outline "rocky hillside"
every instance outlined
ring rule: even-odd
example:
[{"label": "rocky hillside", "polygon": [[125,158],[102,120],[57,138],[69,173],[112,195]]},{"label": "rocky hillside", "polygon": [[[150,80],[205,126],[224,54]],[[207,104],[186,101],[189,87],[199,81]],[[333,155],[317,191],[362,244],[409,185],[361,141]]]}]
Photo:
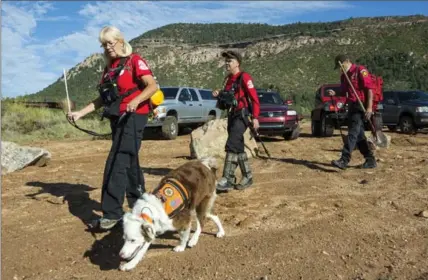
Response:
[{"label": "rocky hillside", "polygon": [[[339,52],[349,52],[357,62],[366,64],[372,72],[383,76],[386,88],[417,88],[428,90],[428,17],[422,16],[399,17],[360,18],[328,23],[301,23],[279,26],[272,26],[264,24],[172,24],[145,33],[130,41],[136,52],[146,58],[162,85],[184,85],[207,88],[220,87],[223,80],[223,63],[220,57],[221,51],[227,48],[239,50],[244,56],[244,69],[252,74],[257,87],[276,87],[284,97],[293,98],[302,110],[309,110],[312,106],[314,93],[320,84],[338,82],[338,72],[333,69],[333,58]],[[68,79],[70,95],[80,106],[97,96],[95,88],[102,70],[103,62],[101,54],[94,54],[70,70]],[[63,76],[40,92],[25,97],[34,100],[55,100],[65,95],[57,93],[64,91]]]}]

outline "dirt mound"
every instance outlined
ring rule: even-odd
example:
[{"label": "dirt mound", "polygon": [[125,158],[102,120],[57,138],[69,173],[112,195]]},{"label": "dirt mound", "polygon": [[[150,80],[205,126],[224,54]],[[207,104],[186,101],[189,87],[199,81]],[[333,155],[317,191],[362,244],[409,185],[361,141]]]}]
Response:
[{"label": "dirt mound", "polygon": [[[225,239],[216,239],[213,234],[215,226],[208,221],[197,246],[182,253],[175,253],[171,250],[179,240],[176,233],[167,234],[155,242],[142,262],[130,273],[120,272],[118,252],[122,244],[120,227],[108,233],[88,233],[85,223],[100,214],[100,188],[104,163],[110,147],[109,141],[51,142],[33,143],[49,150],[53,157],[47,167],[30,167],[2,177],[2,277],[6,279],[235,279],[428,279],[428,220],[416,214],[428,209],[428,168],[426,162],[428,154],[428,135],[407,136],[391,133],[393,140],[390,149],[377,151],[378,169],[366,171],[356,168],[364,159],[355,151],[349,170],[340,171],[330,166],[330,160],[340,157],[341,141],[339,134],[332,138],[320,139],[308,137],[310,129],[306,124],[303,128],[303,137],[291,142],[280,140],[264,141],[272,156],[271,160],[251,159],[255,183],[253,187],[241,192],[236,191],[219,195],[215,210],[222,220],[226,231]],[[144,168],[147,189],[151,190],[165,173],[189,160],[190,135],[183,135],[172,141],[147,140],[143,142],[140,161]]]}]

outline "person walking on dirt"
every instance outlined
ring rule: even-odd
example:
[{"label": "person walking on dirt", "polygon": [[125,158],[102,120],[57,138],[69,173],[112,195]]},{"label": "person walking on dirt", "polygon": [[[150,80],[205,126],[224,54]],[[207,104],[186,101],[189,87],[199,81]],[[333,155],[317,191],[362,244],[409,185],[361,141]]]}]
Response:
[{"label": "person walking on dirt", "polygon": [[99,87],[100,96],[81,110],[69,113],[68,118],[76,121],[104,105],[103,116],[109,119],[112,131],[112,146],[105,164],[102,187],[101,202],[103,217],[93,223],[93,226],[98,226],[102,229],[107,230],[112,228],[116,225],[123,215],[122,207],[125,195],[128,201],[128,205],[132,208],[137,199],[145,192],[145,183],[138,160],[138,156],[144,131],[148,118],[150,97],[157,91],[157,85],[152,72],[144,59],[132,52],[132,47],[125,39],[120,30],[112,26],[107,26],[102,29],[99,35],[99,40],[104,50],[104,57],[107,65],[103,72]]},{"label": "person walking on dirt", "polygon": [[[364,122],[372,117],[373,111],[373,94],[372,90],[374,87],[368,71],[365,67],[354,64],[347,55],[342,54],[335,57],[335,69],[340,68],[341,70],[341,90],[343,93],[347,93],[348,115],[348,136],[343,146],[341,158],[338,160],[333,160],[332,165],[341,169],[346,169],[351,159],[351,155],[356,145],[361,153],[365,158],[365,161],[360,168],[375,168],[377,164],[373,153],[370,149],[365,133]],[[355,94],[357,94],[363,104],[365,104],[366,113],[364,114],[363,107],[362,109]],[[353,91],[352,87],[344,75],[348,76],[356,92]],[[336,94],[332,89],[327,92],[332,96]],[[346,74],[342,72],[346,70]]]},{"label": "person walking on dirt", "polygon": [[[242,178],[238,185],[234,189],[242,190],[252,185],[253,182],[252,173],[245,150],[244,141],[244,134],[250,124],[256,131],[259,127],[258,117],[260,109],[258,96],[256,91],[250,74],[241,71],[240,66],[242,61],[242,57],[238,52],[232,51],[226,51],[221,54],[225,61],[225,65],[228,75],[225,79],[225,85],[223,90],[214,90],[212,94],[218,99],[218,108],[228,110],[228,125],[227,129],[228,135],[227,141],[225,147],[226,156],[223,169],[223,175],[217,185],[217,190],[224,191],[234,188],[235,179],[235,171],[238,165],[241,168]],[[250,116],[252,119],[252,124],[249,120]]]}]

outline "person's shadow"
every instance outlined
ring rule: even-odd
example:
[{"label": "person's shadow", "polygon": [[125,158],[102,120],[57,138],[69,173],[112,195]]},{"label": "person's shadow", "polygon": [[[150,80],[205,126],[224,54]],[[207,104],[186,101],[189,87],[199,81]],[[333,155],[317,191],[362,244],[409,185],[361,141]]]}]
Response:
[{"label": "person's shadow", "polygon": [[25,196],[36,200],[40,200],[40,195],[47,193],[58,198],[62,198],[62,200],[55,202],[47,201],[54,204],[61,204],[67,202],[71,214],[77,217],[86,225],[92,220],[99,218],[99,216],[94,213],[93,210],[100,210],[101,206],[99,202],[90,198],[89,193],[90,192],[96,189],[87,185],[81,184],[74,184],[59,182],[61,183],[47,183],[36,181],[26,183],[27,186],[37,187],[42,188],[37,193],[29,194]]},{"label": "person's shadow", "polygon": [[299,165],[302,165],[310,169],[324,171],[322,172],[333,173],[338,172],[338,170],[334,169],[325,168],[325,167],[329,167],[334,168],[331,164],[328,164],[319,162],[303,160],[299,160],[291,158],[270,158],[266,156],[262,155],[257,156],[266,161],[272,160],[275,161],[287,163]]}]

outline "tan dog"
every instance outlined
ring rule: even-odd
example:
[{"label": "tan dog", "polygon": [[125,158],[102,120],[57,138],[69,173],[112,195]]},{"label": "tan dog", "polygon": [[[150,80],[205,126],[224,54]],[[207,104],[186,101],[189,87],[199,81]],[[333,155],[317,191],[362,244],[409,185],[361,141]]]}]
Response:
[{"label": "tan dog", "polygon": [[[211,157],[189,162],[168,173],[161,181],[153,193],[146,193],[138,200],[130,213],[126,213],[123,218],[124,238],[125,242],[119,254],[121,258],[129,261],[120,266],[120,270],[124,271],[133,269],[141,260],[156,237],[167,231],[178,231],[180,236],[180,244],[174,248],[175,253],[185,251],[186,245],[192,247],[197,244],[206,216],[214,221],[218,229],[216,236],[222,238],[225,233],[219,218],[211,213],[216,197],[216,179],[215,172],[217,168],[216,159]],[[196,219],[196,229],[189,241],[192,219]]]}]

